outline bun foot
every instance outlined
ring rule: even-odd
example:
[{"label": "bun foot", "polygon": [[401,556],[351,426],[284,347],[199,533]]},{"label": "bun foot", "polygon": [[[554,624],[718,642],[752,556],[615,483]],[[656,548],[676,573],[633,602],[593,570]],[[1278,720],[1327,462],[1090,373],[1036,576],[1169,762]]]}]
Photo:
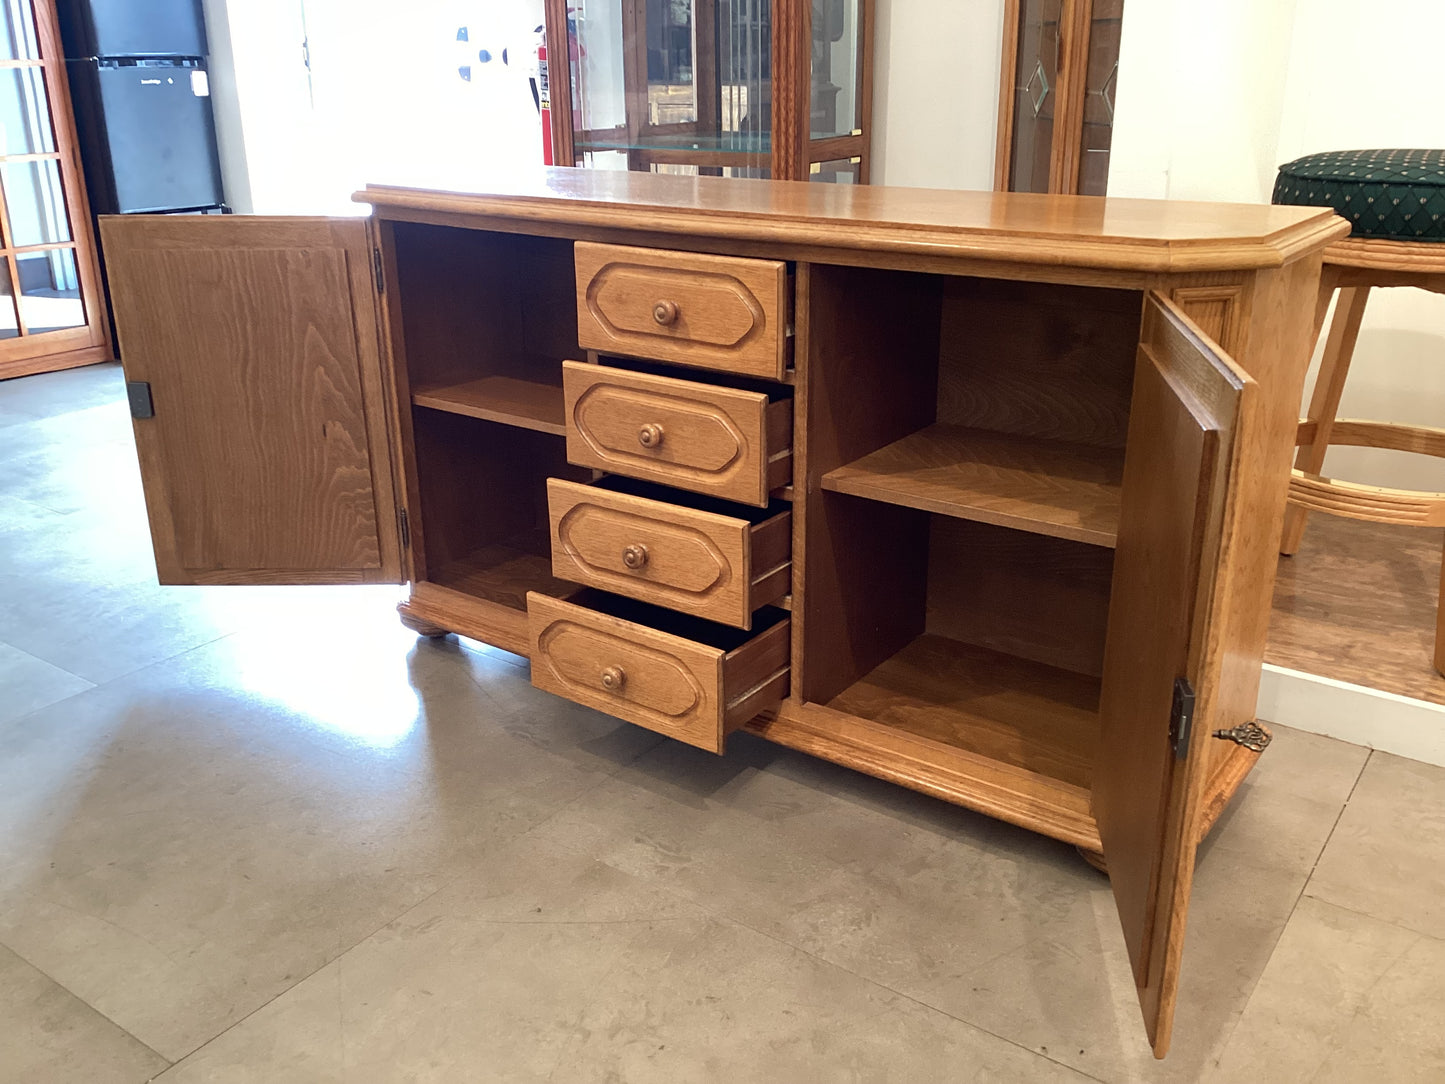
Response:
[{"label": "bun foot", "polygon": [[416,633],[422,637],[434,639],[446,636],[450,631],[433,623],[420,618],[410,612],[407,603],[403,602],[397,606],[400,621],[404,627]]},{"label": "bun foot", "polygon": [[1101,852],[1088,849],[1081,846],[1076,846],[1076,852],[1091,866],[1102,873],[1109,874],[1105,857]]}]

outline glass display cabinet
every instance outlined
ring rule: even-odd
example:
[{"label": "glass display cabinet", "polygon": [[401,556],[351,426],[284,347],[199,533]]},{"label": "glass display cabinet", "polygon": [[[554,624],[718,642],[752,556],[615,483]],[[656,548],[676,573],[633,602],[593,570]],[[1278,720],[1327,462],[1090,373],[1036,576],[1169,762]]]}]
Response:
[{"label": "glass display cabinet", "polygon": [[1006,0],[1005,12],[995,184],[997,190],[1102,195],[1106,194],[1119,62],[1123,0]]},{"label": "glass display cabinet", "polygon": [[591,167],[707,175],[867,183],[872,85],[871,45],[873,0],[575,0],[546,0],[548,57],[569,59],[549,62],[554,161]]},{"label": "glass display cabinet", "polygon": [[0,379],[95,362],[109,358],[108,327],[99,287],[99,272],[75,140],[55,12],[47,0],[9,0],[0,7]]}]

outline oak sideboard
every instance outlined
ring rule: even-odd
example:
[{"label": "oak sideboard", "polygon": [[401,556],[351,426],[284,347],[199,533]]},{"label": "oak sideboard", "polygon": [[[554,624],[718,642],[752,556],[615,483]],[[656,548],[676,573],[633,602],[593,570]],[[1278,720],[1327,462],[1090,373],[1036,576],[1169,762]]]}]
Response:
[{"label": "oak sideboard", "polygon": [[738,728],[1074,844],[1109,873],[1154,1053],[1167,1052],[1196,849],[1268,742],[1253,716],[1323,247],[1349,230],[1332,212],[1301,208],[838,186],[554,169],[451,191],[368,186],[369,218],[107,218],[102,231],[160,581],[171,584],[409,583],[401,619],[423,636],[456,632],[529,657],[535,686],[717,754]]}]

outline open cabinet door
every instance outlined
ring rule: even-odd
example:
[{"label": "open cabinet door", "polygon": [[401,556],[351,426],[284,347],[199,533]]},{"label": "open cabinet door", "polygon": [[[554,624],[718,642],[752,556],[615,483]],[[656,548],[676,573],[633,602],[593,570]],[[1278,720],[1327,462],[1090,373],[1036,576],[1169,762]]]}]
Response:
[{"label": "open cabinet door", "polygon": [[1252,400],[1254,383],[1161,294],[1146,296],[1131,409],[1100,706],[1101,740],[1093,783],[1094,811],[1149,1034],[1156,1056],[1163,1057],[1168,1048],[1197,835],[1192,826],[1192,775],[1202,770],[1219,652],[1207,651],[1216,596],[1224,581],[1217,573],[1238,418]]},{"label": "open cabinet door", "polygon": [[373,260],[367,221],[229,216],[111,216],[102,220],[101,229],[159,577],[166,584],[403,583],[402,552]]}]

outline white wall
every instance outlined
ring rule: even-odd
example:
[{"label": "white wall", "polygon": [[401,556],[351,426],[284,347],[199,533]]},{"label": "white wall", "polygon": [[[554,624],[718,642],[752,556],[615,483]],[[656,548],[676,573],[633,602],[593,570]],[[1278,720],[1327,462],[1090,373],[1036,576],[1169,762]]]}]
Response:
[{"label": "white wall", "polygon": [[[1396,146],[1445,147],[1439,32],[1445,21],[1441,0],[1391,0],[1382,16],[1352,0],[1127,0],[1110,180],[1111,195],[1267,202],[1279,164],[1316,150]],[[1397,288],[1373,293],[1341,408],[1341,415],[1445,426],[1445,296]],[[1326,459],[1326,472],[1368,483],[1445,490],[1445,462],[1370,449],[1336,449]]]},{"label": "white wall", "polygon": [[993,184],[993,160],[999,85],[1003,0],[878,0],[875,9],[877,44],[875,55],[872,183],[936,188],[991,189]]}]

